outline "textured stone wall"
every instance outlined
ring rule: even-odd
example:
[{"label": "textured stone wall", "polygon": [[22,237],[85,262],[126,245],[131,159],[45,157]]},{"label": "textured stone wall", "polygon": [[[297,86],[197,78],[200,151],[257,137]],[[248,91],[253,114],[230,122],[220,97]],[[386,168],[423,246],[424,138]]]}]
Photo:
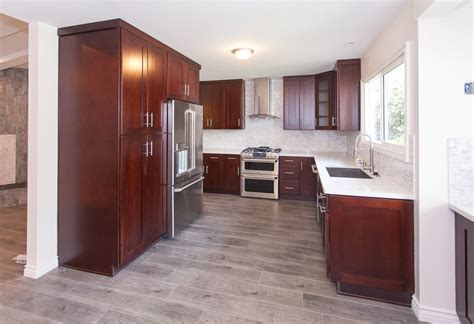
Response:
[{"label": "textured stone wall", "polygon": [[[288,130],[283,130],[283,119],[252,119],[246,118],[246,128],[243,130],[204,130],[203,135],[203,143],[205,149],[235,149],[242,150],[247,147],[252,146],[268,146],[277,147],[288,150],[346,152],[347,148],[347,133],[334,131]],[[273,113],[277,116],[283,117],[283,79],[271,79],[271,104]],[[245,83],[245,103],[246,117],[254,112],[254,82],[251,80]]]},{"label": "textured stone wall", "polygon": [[[15,183],[26,183],[27,179],[27,124],[28,118],[27,114],[28,92],[28,71],[25,69],[17,69],[13,68],[0,71],[0,135],[15,135],[16,139],[15,178]],[[16,188],[12,189],[8,187],[0,187],[0,207],[26,203],[26,188]]]}]

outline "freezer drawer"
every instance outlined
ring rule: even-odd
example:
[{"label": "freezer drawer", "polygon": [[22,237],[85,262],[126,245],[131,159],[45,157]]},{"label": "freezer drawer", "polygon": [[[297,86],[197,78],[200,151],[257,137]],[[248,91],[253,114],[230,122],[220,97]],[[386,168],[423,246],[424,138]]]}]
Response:
[{"label": "freezer drawer", "polygon": [[199,176],[194,180],[180,186],[174,187],[173,194],[173,222],[172,237],[174,237],[201,215],[203,206],[203,177]]}]

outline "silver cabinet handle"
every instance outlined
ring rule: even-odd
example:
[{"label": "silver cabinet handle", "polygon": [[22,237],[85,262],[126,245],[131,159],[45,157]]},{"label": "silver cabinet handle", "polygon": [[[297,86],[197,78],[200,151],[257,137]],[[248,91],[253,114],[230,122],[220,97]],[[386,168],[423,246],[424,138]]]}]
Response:
[{"label": "silver cabinet handle", "polygon": [[332,126],[336,126],[336,117],[332,117]]},{"label": "silver cabinet handle", "polygon": [[301,160],[300,163],[300,170],[303,171],[303,164]]},{"label": "silver cabinet handle", "polygon": [[151,141],[149,142],[150,148],[150,156],[153,156],[153,141]]},{"label": "silver cabinet handle", "polygon": [[290,172],[286,171],[283,173],[288,174],[294,174],[294,172]]},{"label": "silver cabinet handle", "polygon": [[152,111],[149,115],[150,116],[150,120],[149,125],[152,129],[154,126],[154,115]]},{"label": "silver cabinet handle", "polygon": [[210,159],[218,159],[219,157],[212,156],[210,157],[208,158]]},{"label": "silver cabinet handle", "polygon": [[292,187],[283,187],[286,189],[290,190],[294,190],[296,188]]},{"label": "silver cabinet handle", "polygon": [[143,144],[145,148],[144,151],[143,155],[144,154],[147,158],[149,155],[149,150],[148,141]]},{"label": "silver cabinet handle", "polygon": [[241,125],[241,120],[242,119],[238,118],[238,127],[242,126]]},{"label": "silver cabinet handle", "polygon": [[286,159],[283,160],[286,162],[294,162],[294,160]]},{"label": "silver cabinet handle", "polygon": [[208,174],[208,167],[206,164],[205,169],[205,173]]},{"label": "silver cabinet handle", "polygon": [[236,160],[236,158],[234,157],[227,157],[228,160]]},{"label": "silver cabinet handle", "polygon": [[148,127],[149,123],[149,115],[150,114],[147,113],[143,114],[144,122],[144,127]]},{"label": "silver cabinet handle", "polygon": [[209,127],[209,119],[206,119],[206,126]]},{"label": "silver cabinet handle", "polygon": [[212,117],[210,120],[210,127],[212,127]]},{"label": "silver cabinet handle", "polygon": [[240,174],[240,167],[237,167],[237,176],[241,175]]}]

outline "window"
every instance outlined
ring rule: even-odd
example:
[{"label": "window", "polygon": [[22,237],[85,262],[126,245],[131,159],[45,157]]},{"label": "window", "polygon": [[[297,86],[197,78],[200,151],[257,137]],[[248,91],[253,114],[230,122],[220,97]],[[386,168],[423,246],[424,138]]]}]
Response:
[{"label": "window", "polygon": [[405,145],[406,119],[406,111],[405,68],[405,64],[402,56],[366,82],[365,81],[364,106],[365,117],[364,120],[364,132],[370,135],[374,141],[378,143],[380,147],[394,151],[401,152]]}]

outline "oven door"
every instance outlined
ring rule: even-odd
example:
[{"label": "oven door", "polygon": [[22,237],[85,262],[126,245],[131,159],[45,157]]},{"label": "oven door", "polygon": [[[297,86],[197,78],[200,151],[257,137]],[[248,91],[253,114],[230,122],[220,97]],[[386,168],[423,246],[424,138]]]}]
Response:
[{"label": "oven door", "polygon": [[274,176],[270,177],[266,176],[250,175],[241,175],[241,196],[248,197],[263,198],[274,199],[278,199],[278,176]]},{"label": "oven door", "polygon": [[249,159],[245,158],[241,160],[241,167],[242,173],[246,174],[263,175],[278,176],[278,165],[279,167],[278,159]]}]

